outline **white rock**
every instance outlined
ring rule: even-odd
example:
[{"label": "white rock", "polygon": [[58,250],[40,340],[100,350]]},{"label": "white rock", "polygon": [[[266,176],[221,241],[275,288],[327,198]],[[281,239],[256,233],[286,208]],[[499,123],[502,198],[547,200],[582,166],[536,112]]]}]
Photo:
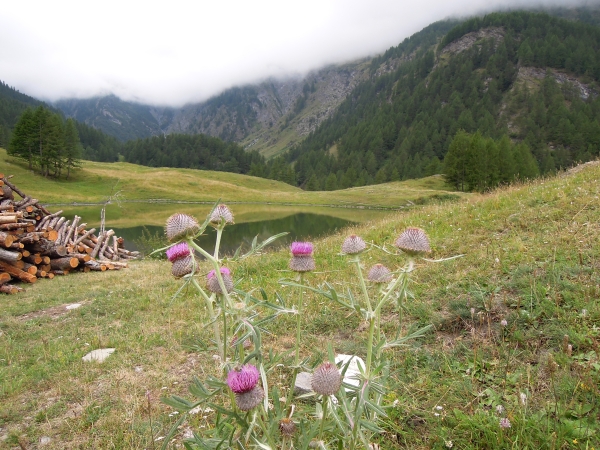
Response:
[{"label": "white rock", "polygon": [[49,444],[51,442],[51,438],[47,436],[44,436],[40,438],[40,446],[43,446]]},{"label": "white rock", "polygon": [[82,357],[83,361],[89,362],[92,361],[102,362],[115,351],[115,348],[107,348],[103,349],[97,349],[90,352]]},{"label": "white rock", "polygon": [[363,359],[359,357],[354,355],[338,354],[335,358],[335,362],[342,372],[346,365],[348,365],[347,369],[345,373],[343,381],[348,384],[358,386],[360,382],[360,373],[359,366],[364,370],[366,365]]},{"label": "white rock", "polygon": [[67,310],[71,310],[76,309],[82,306],[82,305],[78,303],[73,303],[75,304],[70,304],[65,307]]}]

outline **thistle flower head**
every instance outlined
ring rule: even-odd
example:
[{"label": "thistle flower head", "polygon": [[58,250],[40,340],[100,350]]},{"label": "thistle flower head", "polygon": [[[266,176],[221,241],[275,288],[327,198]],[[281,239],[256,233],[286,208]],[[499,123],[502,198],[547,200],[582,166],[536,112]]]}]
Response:
[{"label": "thistle flower head", "polygon": [[191,273],[193,269],[193,257],[190,253],[189,255],[177,259],[173,261],[172,268],[172,274],[175,278],[179,278]]},{"label": "thistle flower head", "polygon": [[504,429],[511,428],[511,424],[509,419],[507,418],[501,418],[499,421],[499,426]]},{"label": "thistle flower head", "polygon": [[239,394],[247,392],[253,389],[257,385],[260,375],[258,369],[254,366],[250,364],[247,364],[230,370],[227,376],[227,383],[229,387],[234,393]]},{"label": "thistle flower head", "polygon": [[404,252],[412,256],[416,256],[422,254],[431,252],[429,240],[424,230],[414,227],[409,227],[401,234],[395,242],[395,246]]},{"label": "thistle flower head", "polygon": [[284,418],[280,420],[279,425],[279,429],[281,434],[288,437],[293,435],[294,434],[296,430],[296,426],[292,419],[288,418]]},{"label": "thistle flower head", "polygon": [[290,269],[297,272],[306,272],[314,270],[316,268],[314,259],[312,255],[313,251],[313,244],[309,242],[293,242],[290,247],[292,254],[292,258],[289,264]]},{"label": "thistle flower head", "polygon": [[341,249],[343,253],[348,254],[358,254],[362,252],[362,251],[366,249],[366,244],[362,238],[356,235],[352,234],[345,239],[342,245]]},{"label": "thistle flower head", "polygon": [[220,224],[222,219],[224,220],[225,224],[234,224],[234,219],[233,214],[227,206],[223,204],[219,204],[213,211],[209,219],[210,223],[215,224]]},{"label": "thistle flower head", "polygon": [[508,324],[508,323],[506,319],[502,319],[500,323],[502,327],[506,327]]},{"label": "thistle flower head", "polygon": [[184,257],[190,255],[190,250],[188,244],[185,242],[181,242],[166,250],[166,255],[169,261],[173,262],[176,260]]},{"label": "thistle flower head", "polygon": [[391,272],[388,268],[381,264],[375,264],[369,271],[367,278],[370,281],[376,283],[388,283],[392,278]]},{"label": "thistle flower head", "polygon": [[[218,280],[215,270],[211,270],[207,275],[207,287],[209,291],[215,293],[219,294],[223,294],[221,287]],[[228,293],[233,290],[233,282],[230,270],[226,267],[221,267],[220,270],[225,288]]]},{"label": "thistle flower head", "polygon": [[313,251],[313,244],[309,242],[293,242],[290,248],[293,256],[303,256],[312,255]]},{"label": "thistle flower head", "polygon": [[264,397],[264,391],[261,386],[257,384],[251,390],[241,393],[236,393],[235,398],[236,404],[239,409],[243,411],[248,411],[252,409],[260,404]]},{"label": "thistle flower head", "polygon": [[342,376],[335,364],[328,362],[324,362],[313,373],[311,384],[313,391],[320,395],[334,395],[339,389],[342,382]]},{"label": "thistle flower head", "polygon": [[167,239],[171,242],[186,238],[195,236],[200,230],[199,224],[194,217],[183,213],[175,213],[167,219],[165,230]]}]

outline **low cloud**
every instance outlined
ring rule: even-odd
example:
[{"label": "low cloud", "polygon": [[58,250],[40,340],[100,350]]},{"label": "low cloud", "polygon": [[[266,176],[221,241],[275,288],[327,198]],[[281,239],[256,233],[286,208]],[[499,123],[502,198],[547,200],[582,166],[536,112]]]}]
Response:
[{"label": "low cloud", "polygon": [[[341,63],[380,53],[433,22],[453,17],[464,17],[491,11],[526,6],[522,0],[424,0],[420,2],[391,0],[306,0],[302,2],[284,2],[271,0],[210,2],[171,1],[154,8],[147,2],[130,1],[126,2],[108,1],[97,3],[58,0],[53,2],[8,2],[0,16],[0,80],[31,96],[51,101],[63,98],[84,98],[112,93],[125,100],[154,104],[178,106],[188,102],[204,100],[232,86],[256,82],[266,78],[303,74],[331,63]],[[591,0],[530,0],[525,4],[529,7],[573,6],[599,3]]]}]

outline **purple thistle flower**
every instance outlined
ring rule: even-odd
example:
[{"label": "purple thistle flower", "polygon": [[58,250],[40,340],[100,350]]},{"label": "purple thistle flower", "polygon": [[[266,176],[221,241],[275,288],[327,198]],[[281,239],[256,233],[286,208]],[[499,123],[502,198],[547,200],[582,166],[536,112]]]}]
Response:
[{"label": "purple thistle flower", "polygon": [[312,255],[313,251],[313,244],[309,242],[293,242],[291,245],[291,251],[293,256],[303,256]]},{"label": "purple thistle flower", "polygon": [[431,250],[428,237],[424,230],[414,227],[408,227],[398,238],[395,242],[395,246],[404,252],[412,256],[418,255],[431,252]]},{"label": "purple thistle flower", "polygon": [[257,385],[260,375],[258,369],[254,366],[250,364],[248,364],[238,367],[230,371],[227,376],[227,383],[229,387],[234,393],[239,394],[251,391]]},{"label": "purple thistle flower", "polygon": [[[223,294],[222,290],[217,277],[215,270],[211,270],[207,275],[207,287],[209,291],[215,293],[219,294]],[[223,280],[223,282],[227,292],[231,292],[233,289],[233,283],[230,270],[226,267],[221,267],[220,270]]]},{"label": "purple thistle flower", "polygon": [[240,393],[235,393],[235,401],[238,408],[243,411],[248,411],[252,409],[260,404],[264,397],[264,391],[261,386],[257,384],[254,388],[246,392]]},{"label": "purple thistle flower", "polygon": [[185,241],[175,245],[166,250],[166,254],[169,261],[172,262],[176,261],[176,260],[184,257],[190,255],[190,250],[188,245]]},{"label": "purple thistle flower", "polygon": [[333,364],[329,362],[324,362],[314,371],[311,382],[311,386],[314,392],[320,395],[333,395],[339,390],[342,383],[342,376],[337,367]]},{"label": "purple thistle flower", "polygon": [[511,424],[508,418],[501,418],[499,421],[499,426],[504,429],[511,428]]},{"label": "purple thistle flower", "polygon": [[386,283],[392,280],[392,274],[388,268],[381,264],[375,264],[370,270],[367,277],[368,280],[375,283]]}]

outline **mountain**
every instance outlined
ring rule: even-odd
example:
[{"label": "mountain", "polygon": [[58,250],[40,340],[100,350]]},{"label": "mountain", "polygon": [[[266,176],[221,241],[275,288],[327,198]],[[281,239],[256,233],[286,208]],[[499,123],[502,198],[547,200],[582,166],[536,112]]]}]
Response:
[{"label": "mountain", "polygon": [[[472,18],[453,28],[436,44],[426,40],[414,49],[405,42],[372,62],[378,68],[397,60],[403,61],[396,70],[371,77],[358,85],[352,93],[320,127],[286,155],[287,161],[294,164],[298,183],[310,189],[334,189],[408,178],[417,178],[445,170],[442,162],[459,130],[480,135],[491,147],[470,159],[464,170],[499,171],[498,145],[522,162],[523,171],[516,165],[511,169],[513,178],[523,177],[527,174],[548,173],[598,156],[600,143],[600,28],[580,22],[556,18],[543,13],[513,12],[490,14],[482,18]],[[535,168],[529,162],[530,152],[535,159]],[[503,137],[511,138],[507,145]]]},{"label": "mountain", "polygon": [[257,84],[231,88],[220,94],[203,102],[186,105],[180,108],[156,107],[124,101],[113,95],[83,100],[75,99],[57,101],[55,105],[68,117],[97,128],[123,141],[163,134],[179,133],[186,134],[205,134],[226,140],[240,142],[245,148],[259,151],[266,156],[272,156],[299,142],[332,114],[340,103],[358,83],[368,77],[370,59],[362,60],[338,66],[330,66],[311,73],[304,77],[292,77],[285,79],[269,79]]}]

